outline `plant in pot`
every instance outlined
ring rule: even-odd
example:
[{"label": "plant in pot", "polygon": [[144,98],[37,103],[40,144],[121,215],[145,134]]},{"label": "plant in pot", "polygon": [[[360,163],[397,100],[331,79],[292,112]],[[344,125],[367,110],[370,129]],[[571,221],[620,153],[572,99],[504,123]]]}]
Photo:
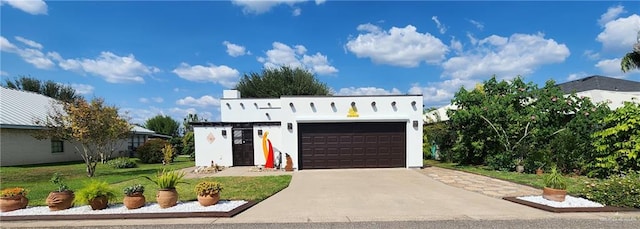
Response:
[{"label": "plant in pot", "polygon": [[53,211],[64,210],[69,208],[73,205],[74,197],[75,199],[74,193],[63,181],[61,174],[55,172],[50,180],[50,182],[57,186],[57,190],[50,192],[46,200],[46,203],[50,210]]},{"label": "plant in pot", "polygon": [[144,194],[144,186],[140,184],[136,184],[134,185],[125,187],[123,190],[125,195],[124,200],[123,198],[123,203],[127,209],[136,209],[141,207],[145,205],[146,201]]},{"label": "plant in pot", "polygon": [[19,187],[12,188],[7,188],[0,191],[0,212],[7,212],[25,208],[28,204],[28,200],[26,197],[28,191],[26,189]]},{"label": "plant in pot", "polygon": [[89,204],[93,210],[100,210],[108,208],[108,202],[115,199],[115,192],[106,181],[101,181],[93,180],[75,193],[77,202]]},{"label": "plant in pot", "polygon": [[196,185],[194,189],[197,195],[198,202],[203,206],[208,206],[215,205],[219,201],[220,197],[220,192],[223,188],[219,182],[211,181],[201,181]]},{"label": "plant in pot", "polygon": [[155,183],[159,188],[158,192],[156,196],[156,201],[161,208],[165,208],[172,207],[177,205],[178,196],[178,192],[176,190],[176,185],[180,183],[187,183],[182,180],[186,174],[183,172],[173,170],[167,171],[164,169],[160,172],[159,172],[155,178],[151,178],[147,176],[143,176],[147,179]]},{"label": "plant in pot", "polygon": [[552,167],[550,172],[543,177],[544,185],[543,194],[543,198],[548,200],[560,202],[564,201],[567,193],[566,188],[567,184],[565,179],[555,166]]}]

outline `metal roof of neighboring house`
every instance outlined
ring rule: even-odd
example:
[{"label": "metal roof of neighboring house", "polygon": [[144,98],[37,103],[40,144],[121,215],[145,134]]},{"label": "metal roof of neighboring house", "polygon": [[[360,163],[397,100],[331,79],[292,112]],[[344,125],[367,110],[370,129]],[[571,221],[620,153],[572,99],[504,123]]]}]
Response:
[{"label": "metal roof of neighboring house", "polygon": [[131,131],[132,132],[140,134],[155,134],[155,132],[153,131],[137,125],[132,125],[133,127]]},{"label": "metal roof of neighboring house", "polygon": [[45,120],[48,115],[48,112],[52,105],[52,104],[56,104],[56,100],[52,98],[39,94],[0,87],[0,126],[4,128],[39,128],[42,126],[34,124],[36,120]]},{"label": "metal roof of neighboring house", "polygon": [[581,92],[583,91],[594,90],[619,91],[624,92],[635,92],[640,91],[640,82],[628,80],[614,78],[596,75],[580,79],[558,84],[564,93]]}]

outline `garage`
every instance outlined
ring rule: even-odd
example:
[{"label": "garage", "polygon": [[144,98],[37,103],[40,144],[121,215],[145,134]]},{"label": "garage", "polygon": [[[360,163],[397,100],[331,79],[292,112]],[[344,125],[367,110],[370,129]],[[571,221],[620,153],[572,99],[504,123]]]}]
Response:
[{"label": "garage", "polygon": [[298,123],[299,137],[299,169],[326,169],[349,168],[379,168],[406,167],[406,122],[353,122],[349,123]]}]

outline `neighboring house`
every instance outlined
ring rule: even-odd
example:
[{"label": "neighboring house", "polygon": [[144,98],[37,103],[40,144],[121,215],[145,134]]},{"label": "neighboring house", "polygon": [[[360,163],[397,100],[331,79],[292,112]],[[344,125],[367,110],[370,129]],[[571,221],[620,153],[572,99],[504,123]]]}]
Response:
[{"label": "neighboring house", "polygon": [[[566,95],[568,95],[575,92],[577,96],[582,96],[589,97],[593,103],[597,103],[606,102],[610,109],[614,110],[622,106],[625,101],[631,101],[640,102],[640,82],[596,75],[559,84],[557,84]],[[424,118],[424,123],[430,123],[449,120],[447,113],[448,110],[453,110],[457,109],[457,105],[446,105],[435,110],[425,113]]]},{"label": "neighboring house", "polygon": [[196,161],[196,166],[209,166],[213,164],[224,166],[265,166],[271,161],[284,167],[286,163],[286,154],[290,155],[294,169],[368,168],[411,167],[422,167],[422,122],[423,99],[422,95],[358,96],[283,96],[279,98],[259,99],[242,98],[237,90],[225,90],[221,103],[221,122],[204,122],[190,123],[194,126]]},{"label": "neighboring house", "polygon": [[[45,120],[48,115],[52,105],[57,104],[55,99],[42,95],[34,93],[0,87],[0,166],[8,166],[34,164],[73,161],[78,161],[82,160],[81,156],[76,152],[75,148],[70,142],[59,139],[47,139],[39,140],[33,137],[34,133],[43,129],[43,126],[36,125],[34,121],[41,120]],[[121,148],[116,151],[121,155],[125,156],[128,147],[136,147],[152,136],[156,136],[154,132],[135,125],[132,130],[132,136],[128,139],[123,139],[121,143]]]}]

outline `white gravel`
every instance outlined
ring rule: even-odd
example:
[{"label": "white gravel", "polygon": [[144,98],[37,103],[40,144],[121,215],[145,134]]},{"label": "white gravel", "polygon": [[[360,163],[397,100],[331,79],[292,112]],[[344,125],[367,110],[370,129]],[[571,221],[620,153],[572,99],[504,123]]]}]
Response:
[{"label": "white gravel", "polygon": [[90,206],[86,205],[74,207],[65,210],[55,211],[50,211],[47,206],[28,207],[24,209],[17,210],[9,212],[4,212],[0,213],[0,216],[40,215],[67,215],[86,214],[90,215],[103,214],[118,214],[141,213],[161,213],[184,212],[228,212],[248,202],[242,200],[236,201],[228,201],[220,200],[217,204],[206,207],[201,206],[197,201],[183,202],[178,202],[177,206],[163,209],[156,203],[148,203],[144,206],[138,209],[129,210],[122,204],[109,205],[108,209],[100,210],[92,210]]},{"label": "white gravel", "polygon": [[587,207],[604,207],[604,205],[582,198],[575,197],[567,195],[564,202],[552,201],[545,199],[541,196],[530,196],[516,197],[519,199],[540,204],[549,206],[557,208],[564,208]]}]

